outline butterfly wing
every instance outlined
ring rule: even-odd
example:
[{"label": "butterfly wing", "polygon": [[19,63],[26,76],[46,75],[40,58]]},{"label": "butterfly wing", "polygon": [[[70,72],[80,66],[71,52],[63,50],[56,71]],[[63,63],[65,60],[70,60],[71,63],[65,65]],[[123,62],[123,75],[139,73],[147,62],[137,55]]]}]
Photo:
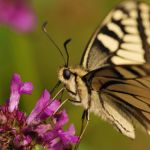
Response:
[{"label": "butterfly wing", "polygon": [[[90,86],[91,90],[95,91],[99,94],[100,98],[100,102],[103,103],[104,108],[106,113],[110,116],[111,115],[113,119],[113,123],[115,124],[119,131],[120,131],[124,134],[131,137],[132,138],[134,138],[134,133],[131,127],[132,123],[131,123],[134,119],[140,123],[146,130],[150,135],[150,64],[145,64],[143,65],[125,65],[106,67],[92,71],[85,76],[84,75],[84,80],[85,80],[90,83]],[[105,102],[108,102],[106,101],[111,101],[111,107],[105,106]],[[131,119],[129,126],[124,122],[130,119],[128,118],[132,118]],[[115,109],[110,108],[114,106]],[[122,117],[125,116],[126,114],[126,118]],[[130,130],[131,134],[128,133]],[[124,118],[124,119],[120,119],[120,118]]]},{"label": "butterfly wing", "polygon": [[103,23],[96,31],[90,40],[85,50],[81,60],[81,65],[89,71],[94,70],[101,67],[105,65],[109,65],[134,64],[142,64],[146,62],[150,62],[150,7],[146,4],[141,2],[133,1],[126,1],[122,3],[112,11],[110,13],[106,18]]}]

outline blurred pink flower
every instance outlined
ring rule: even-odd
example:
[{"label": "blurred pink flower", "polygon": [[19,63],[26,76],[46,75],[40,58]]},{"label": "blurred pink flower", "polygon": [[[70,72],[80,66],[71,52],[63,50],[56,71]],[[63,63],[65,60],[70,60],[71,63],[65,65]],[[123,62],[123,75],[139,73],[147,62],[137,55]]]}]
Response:
[{"label": "blurred pink flower", "polygon": [[0,22],[1,24],[5,24],[10,26],[14,28],[19,31],[23,32],[27,32],[32,30],[35,26],[36,20],[36,18],[31,8],[28,3],[28,0],[0,0]]}]

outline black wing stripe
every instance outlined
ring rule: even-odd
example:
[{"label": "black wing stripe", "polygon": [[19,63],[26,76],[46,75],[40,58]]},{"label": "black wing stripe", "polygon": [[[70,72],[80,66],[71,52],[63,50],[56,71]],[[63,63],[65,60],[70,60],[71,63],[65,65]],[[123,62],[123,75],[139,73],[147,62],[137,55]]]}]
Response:
[{"label": "black wing stripe", "polygon": [[[133,95],[126,93],[122,92],[118,91],[120,92],[116,91],[111,91],[107,90],[107,91],[104,92],[108,94],[112,93],[111,94],[112,96],[118,98],[116,99],[121,99],[120,100],[120,103],[127,103],[125,104],[130,105],[141,111],[148,113],[150,113],[149,108],[149,104],[145,103],[142,101],[138,99],[135,99],[137,98]],[[118,100],[115,101],[118,102],[119,102]],[[139,101],[141,102],[138,102]]]},{"label": "black wing stripe", "polygon": [[[107,94],[112,97],[112,98],[116,104],[120,107],[118,107],[119,109],[127,111],[129,113],[143,125],[145,125],[143,126],[147,129],[149,129],[148,124],[150,123],[150,119],[147,117],[137,108],[128,103],[121,98],[111,93],[105,93]],[[149,112],[148,114],[150,115]]]},{"label": "black wing stripe", "polygon": [[119,8],[118,6],[116,10],[120,10],[121,11],[129,17],[129,12],[126,10],[127,9],[121,6],[119,6]]},{"label": "black wing stripe", "polygon": [[150,83],[147,83],[150,81],[143,79],[136,79],[136,81],[140,83],[142,85],[147,88],[150,88]]},{"label": "black wing stripe", "polygon": [[107,82],[100,87],[99,91],[105,90],[106,89],[110,86],[112,85],[125,84],[121,81],[113,80],[111,80]]},{"label": "black wing stripe", "polygon": [[102,27],[102,28],[100,32],[109,36],[113,38],[119,42],[121,42],[121,40],[119,36],[114,32],[110,30],[109,30],[107,26],[106,26]]},{"label": "black wing stripe", "polygon": [[[108,88],[111,88],[111,85],[114,89],[114,86],[118,86],[123,85],[121,87],[125,85],[126,87],[127,85],[139,88],[145,88],[147,90],[148,89],[147,86],[144,86],[146,85],[140,82],[141,81],[133,80],[128,79],[130,80],[119,80],[115,79],[117,80],[113,79],[110,79],[110,80],[106,82],[101,86],[99,90],[102,91],[100,90],[104,90]],[[136,82],[140,83],[138,84],[134,83]]]},{"label": "black wing stripe", "polygon": [[126,82],[127,84],[135,86],[141,88],[146,88],[146,86],[140,82],[135,79],[133,80],[132,78],[131,80],[127,80]]},{"label": "black wing stripe", "polygon": [[113,71],[115,75],[116,73],[117,77],[122,78],[124,77],[124,75],[120,73],[117,69],[112,69],[112,73]]},{"label": "black wing stripe", "polygon": [[126,34],[127,34],[126,29],[125,31],[125,27],[121,22],[121,20],[116,20],[112,19],[112,23],[113,23],[119,26],[123,33]]},{"label": "black wing stripe", "polygon": [[142,87],[150,88],[148,86],[144,84],[141,80],[137,79],[135,79],[135,81],[141,84],[142,85],[144,86]]},{"label": "black wing stripe", "polygon": [[126,66],[117,66],[115,69],[119,70],[117,71],[121,73],[119,74],[122,74],[123,77],[126,78],[128,77],[133,78],[139,77],[142,75],[140,73],[134,70],[130,67]]},{"label": "black wing stripe", "polygon": [[94,44],[94,46],[98,48],[100,50],[104,52],[109,54],[109,49],[106,47],[105,47],[103,43],[97,39],[95,39]]},{"label": "black wing stripe", "polygon": [[147,42],[147,37],[145,33],[145,29],[142,23],[143,21],[141,16],[141,12],[142,14],[140,7],[139,9],[139,4],[138,6],[138,11],[137,9],[138,13],[138,19],[137,17],[138,27],[139,33],[142,40],[143,45],[142,43],[143,49],[147,52],[145,54],[145,58],[148,60],[150,60],[150,50],[149,52],[150,47],[148,43]]},{"label": "black wing stripe", "polygon": [[[122,95],[122,97],[126,95],[127,96],[129,96],[127,100],[129,100],[130,102],[131,98],[131,97],[135,98],[144,103],[149,107],[150,107],[150,106],[149,102],[148,104],[146,100],[146,103],[144,100],[146,99],[147,101],[147,97],[144,97],[133,94],[126,92],[114,90],[106,90],[109,92],[113,92],[115,94],[116,93],[117,95],[117,93]],[[149,113],[150,113],[150,111],[147,112]],[[143,98],[143,100],[140,99]],[[148,99],[149,100],[150,102],[150,99]],[[146,112],[148,111],[144,111]],[[137,99],[137,97],[138,97],[138,98]],[[133,100],[133,99],[132,98],[132,100]]]},{"label": "black wing stripe", "polygon": [[149,126],[148,125],[150,122],[150,118],[146,116],[140,111],[135,108],[132,107],[134,106],[128,105],[128,106],[127,108],[125,104],[125,106],[117,102],[116,101],[116,105],[119,106],[117,107],[123,111],[129,116],[131,115],[131,117],[133,117],[143,125],[146,129],[147,130],[149,130]]},{"label": "black wing stripe", "polygon": [[130,72],[134,75],[137,76],[141,76],[141,74],[136,70],[135,70],[132,68],[128,66],[124,66],[123,68],[124,68]]},{"label": "black wing stripe", "polygon": [[135,96],[135,98],[136,98],[140,101],[146,104],[150,107],[150,99],[147,99],[143,97],[139,96]]},{"label": "black wing stripe", "polygon": [[[149,90],[143,89],[145,90],[141,91],[141,88],[137,87],[138,88],[132,86],[129,88],[133,87],[135,89],[136,88],[136,91],[134,92],[133,88],[132,91],[126,91],[127,90],[129,90],[125,88],[127,87],[124,87],[125,85],[124,86],[122,84],[118,84],[118,85],[117,89],[115,89],[117,87],[111,87],[108,89],[107,90],[114,92],[116,92],[129,95],[133,96],[131,95],[137,96],[141,96],[145,98],[149,98],[150,99],[149,95],[150,97],[150,95],[147,94],[149,94]],[[122,91],[121,87],[122,85],[124,89],[125,89],[125,91]],[[118,89],[119,88],[120,86],[120,89]],[[138,92],[137,94],[135,93]]]},{"label": "black wing stripe", "polygon": [[139,76],[146,76],[148,73],[144,70],[146,69],[144,69],[140,66],[133,66],[131,67],[134,71],[139,72],[137,73],[141,75]]},{"label": "black wing stripe", "polygon": [[[127,132],[129,132],[129,130],[127,130],[125,126],[122,126],[124,125],[120,123],[122,122],[120,122],[116,119],[115,118],[110,112],[109,114],[109,111],[105,108],[104,104],[103,107],[105,111],[114,121],[115,122],[116,122]],[[122,133],[122,131],[118,128],[119,127],[115,125],[116,128]],[[103,101],[102,94],[101,96],[101,97]]]}]

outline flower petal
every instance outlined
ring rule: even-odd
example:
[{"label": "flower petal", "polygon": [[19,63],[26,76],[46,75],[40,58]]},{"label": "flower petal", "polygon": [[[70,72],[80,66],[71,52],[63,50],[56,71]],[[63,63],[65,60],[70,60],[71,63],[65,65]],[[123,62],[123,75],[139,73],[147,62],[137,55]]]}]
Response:
[{"label": "flower petal", "polygon": [[25,82],[25,84],[24,82],[20,88],[20,92],[19,90],[20,94],[31,94],[33,90],[33,86],[31,82]]},{"label": "flower petal", "polygon": [[9,101],[8,106],[9,111],[12,112],[15,110],[13,109],[18,109],[19,100],[22,93],[23,94],[30,94],[32,92],[33,88],[32,83],[27,82],[23,83],[21,80],[21,79],[20,75],[16,74],[14,74],[11,81],[11,85],[10,90],[11,88],[11,93]]},{"label": "flower petal", "polygon": [[17,91],[18,92],[19,92],[19,88],[22,83],[21,78],[19,74],[14,74],[11,81],[11,91],[12,93]]},{"label": "flower petal", "polygon": [[39,136],[43,137],[46,133],[47,131],[52,129],[52,126],[49,124],[41,124],[39,125],[38,125],[34,131],[38,133]]},{"label": "flower petal", "polygon": [[60,104],[61,103],[57,100],[52,100],[54,101],[50,102],[49,103],[46,107],[45,105],[45,109],[43,109],[43,112],[39,115],[41,116],[39,116],[42,120],[52,116],[55,111],[56,111]]},{"label": "flower petal", "polygon": [[9,108],[8,106],[9,112],[13,112],[15,108],[16,110],[18,107],[20,96],[21,95],[17,92],[13,92],[13,94],[12,92],[9,100]]},{"label": "flower petal", "polygon": [[40,119],[39,115],[40,117],[40,113],[42,113],[42,112],[49,103],[50,95],[48,91],[47,90],[43,90],[45,91],[43,92],[41,97],[40,98],[37,102],[34,108],[30,114],[27,119],[27,123],[29,124],[33,121],[39,120]]},{"label": "flower petal", "polygon": [[59,135],[61,139],[64,143],[70,142],[73,143],[77,143],[79,141],[79,137],[74,135],[75,134],[75,130],[74,125],[70,125],[69,129],[67,130],[69,131],[64,132],[60,130],[59,133]]},{"label": "flower petal", "polygon": [[56,138],[59,138],[56,130],[52,130],[50,131],[46,133],[45,133],[43,138],[45,142],[50,143],[48,142]]},{"label": "flower petal", "polygon": [[63,110],[63,111],[56,115],[55,118],[56,116],[56,121],[57,121],[55,125],[55,128],[60,128],[67,123],[69,119],[68,120],[68,116],[65,110]]},{"label": "flower petal", "polygon": [[9,111],[11,112],[15,111],[13,110],[18,108],[18,106],[20,97],[19,90],[21,83],[22,83],[20,75],[16,74],[14,74],[11,81],[11,85],[10,90],[11,88],[11,93],[9,101],[8,106]]},{"label": "flower petal", "polygon": [[71,150],[71,148],[70,147],[66,147],[60,139],[56,138],[57,139],[51,140],[52,141],[48,144],[47,149],[50,150],[64,150],[62,149],[67,150]]}]

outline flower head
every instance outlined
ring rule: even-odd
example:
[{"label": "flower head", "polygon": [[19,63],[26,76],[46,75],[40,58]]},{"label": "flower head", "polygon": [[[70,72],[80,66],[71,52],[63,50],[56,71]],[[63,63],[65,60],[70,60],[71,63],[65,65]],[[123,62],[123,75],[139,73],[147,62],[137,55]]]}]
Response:
[{"label": "flower head", "polygon": [[0,0],[0,23],[6,24],[11,26],[12,27],[20,31],[25,32],[32,30],[35,24],[35,15],[33,13],[32,9],[30,8],[28,3],[27,0]]},{"label": "flower head", "polygon": [[11,149],[9,148],[18,149],[25,149],[30,150],[34,148],[34,146],[38,144],[49,150],[59,150],[70,149],[72,143],[77,143],[80,137],[75,136],[75,130],[73,125],[70,125],[69,129],[66,131],[63,130],[63,126],[67,123],[69,119],[65,110],[60,111],[55,113],[58,109],[60,105],[60,101],[56,100],[53,100],[50,96],[49,92],[45,89],[29,116],[19,110],[18,106],[20,98],[22,94],[31,94],[33,88],[32,83],[28,82],[22,82],[20,77],[18,74],[14,74],[11,83],[11,93],[10,98],[6,105],[0,107],[0,149]]}]

